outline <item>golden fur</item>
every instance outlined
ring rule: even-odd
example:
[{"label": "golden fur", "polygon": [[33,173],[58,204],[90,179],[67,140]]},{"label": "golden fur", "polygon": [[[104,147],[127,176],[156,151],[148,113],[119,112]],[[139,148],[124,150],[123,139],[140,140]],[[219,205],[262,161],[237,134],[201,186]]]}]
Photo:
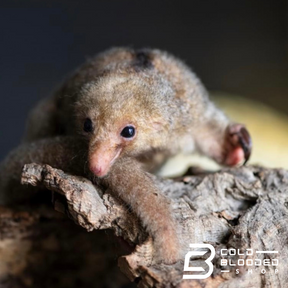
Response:
[{"label": "golden fur", "polygon": [[[226,116],[211,103],[204,87],[194,73],[182,62],[166,52],[148,49],[136,50],[128,48],[113,48],[89,60],[65,81],[53,96],[41,102],[30,115],[25,138],[26,144],[10,154],[2,165],[1,179],[2,191],[11,191],[9,177],[19,181],[22,164],[33,161],[50,164],[67,171],[88,177],[96,183],[109,187],[127,203],[138,215],[149,233],[153,236],[159,260],[171,263],[182,257],[181,240],[170,211],[169,203],[146,171],[154,171],[166,161],[168,157],[180,151],[191,152],[196,150],[212,158],[222,164],[237,164],[243,155],[242,150],[237,145],[238,138],[230,142],[229,133],[230,123]],[[125,139],[119,135],[126,125],[133,125],[137,131],[133,139]],[[93,126],[91,132],[83,131],[83,123],[89,118]],[[8,198],[2,193],[1,200]]]}]

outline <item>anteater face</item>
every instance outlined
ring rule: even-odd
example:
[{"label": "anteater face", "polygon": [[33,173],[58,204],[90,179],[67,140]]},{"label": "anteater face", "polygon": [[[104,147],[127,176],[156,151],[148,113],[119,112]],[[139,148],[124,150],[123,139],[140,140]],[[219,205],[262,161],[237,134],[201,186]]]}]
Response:
[{"label": "anteater face", "polygon": [[88,84],[83,88],[75,109],[79,131],[89,139],[89,166],[92,173],[99,177],[105,176],[118,157],[124,154],[134,156],[143,151],[158,147],[163,144],[164,135],[167,128],[167,123],[163,109],[163,96],[157,87],[158,82],[154,82],[149,79],[144,80],[140,77],[133,75],[125,74],[127,75],[112,75],[101,78],[98,82]]}]

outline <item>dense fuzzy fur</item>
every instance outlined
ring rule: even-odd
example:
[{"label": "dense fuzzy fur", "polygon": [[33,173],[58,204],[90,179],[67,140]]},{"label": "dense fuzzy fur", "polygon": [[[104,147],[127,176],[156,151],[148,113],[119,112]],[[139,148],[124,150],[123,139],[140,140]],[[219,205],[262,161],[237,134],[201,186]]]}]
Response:
[{"label": "dense fuzzy fur", "polygon": [[[123,199],[137,214],[154,239],[158,257],[168,263],[176,261],[181,256],[181,248],[169,204],[155,185],[153,179],[143,170],[154,171],[170,156],[182,151],[187,152],[198,151],[212,158],[220,164],[234,165],[243,159],[244,155],[234,130],[240,131],[242,126],[233,126],[222,112],[209,101],[206,90],[192,71],[184,64],[166,52],[148,49],[135,50],[128,48],[114,48],[103,53],[88,61],[63,83],[52,97],[41,102],[31,114],[28,123],[25,141],[33,144],[27,144],[12,153],[2,165],[2,175],[7,176],[12,171],[11,167],[17,165],[18,177],[20,164],[33,161],[52,164],[56,167],[69,170],[68,166],[77,166],[76,173],[85,175],[96,182],[109,187]],[[134,125],[137,134],[131,141],[119,136],[123,128],[128,125]],[[68,145],[77,139],[82,139],[72,145],[79,145],[79,155],[74,157]],[[83,124],[87,118],[91,119],[93,128],[90,132],[83,132]],[[55,154],[53,159],[49,153],[52,149]],[[232,127],[234,138],[230,137]],[[31,157],[25,156],[28,150]],[[68,159],[74,159],[71,163]]]},{"label": "dense fuzzy fur", "polygon": [[[222,112],[214,107],[208,98],[206,90],[193,72],[181,62],[167,53],[156,50],[149,50],[151,65],[147,68],[147,64],[140,70],[140,64],[135,70],[135,61],[138,61],[133,49],[114,48],[90,60],[74,73],[61,87],[53,97],[40,104],[39,108],[32,113],[25,138],[29,141],[50,136],[83,133],[83,123],[86,117],[94,118],[97,124],[98,133],[97,137],[104,137],[110,129],[115,129],[115,123],[124,120],[137,123],[139,133],[136,140],[130,147],[134,155],[145,152],[153,147],[173,154],[181,150],[192,151],[196,148],[221,162],[218,151],[222,149],[221,137],[229,122]],[[203,148],[202,140],[205,136],[211,141],[215,151],[209,151]],[[39,122],[39,117],[47,119]],[[220,133],[219,139],[213,139]],[[215,135],[211,135],[212,130]]]}]

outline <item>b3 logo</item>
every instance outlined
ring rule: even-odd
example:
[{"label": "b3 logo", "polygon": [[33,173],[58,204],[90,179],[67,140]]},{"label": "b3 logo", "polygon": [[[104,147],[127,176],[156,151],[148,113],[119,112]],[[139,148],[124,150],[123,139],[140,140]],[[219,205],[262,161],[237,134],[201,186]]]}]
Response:
[{"label": "b3 logo", "polygon": [[195,251],[190,251],[185,255],[184,266],[184,272],[200,272],[206,271],[201,267],[197,267],[189,266],[191,256],[202,256],[208,252],[211,251],[211,255],[205,260],[202,262],[207,264],[209,268],[207,273],[203,274],[183,275],[183,279],[205,279],[209,277],[212,274],[213,270],[213,266],[211,261],[212,261],[215,256],[215,250],[213,246],[209,244],[189,244],[189,247],[197,249],[198,248],[206,248],[205,251],[201,250]]}]

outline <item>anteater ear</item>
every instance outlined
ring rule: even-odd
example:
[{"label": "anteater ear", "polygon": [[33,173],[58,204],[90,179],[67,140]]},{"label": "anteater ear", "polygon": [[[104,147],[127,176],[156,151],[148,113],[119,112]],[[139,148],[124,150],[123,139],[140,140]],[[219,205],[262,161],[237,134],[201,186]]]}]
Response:
[{"label": "anteater ear", "polygon": [[164,125],[160,122],[153,122],[152,125],[155,130],[158,131],[162,130]]}]

